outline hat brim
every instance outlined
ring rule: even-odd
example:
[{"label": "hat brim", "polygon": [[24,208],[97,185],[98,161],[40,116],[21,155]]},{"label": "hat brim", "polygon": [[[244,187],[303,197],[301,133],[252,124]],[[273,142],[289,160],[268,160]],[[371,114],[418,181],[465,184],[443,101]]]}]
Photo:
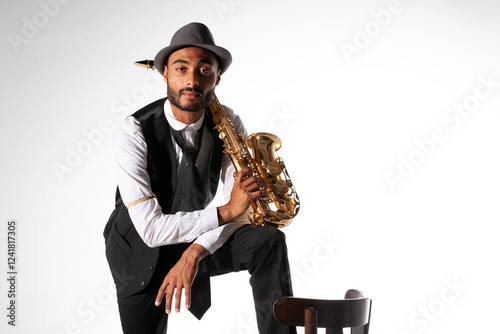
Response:
[{"label": "hat brim", "polygon": [[154,59],[155,68],[163,75],[164,73],[164,68],[167,62],[169,56],[174,52],[180,49],[187,47],[199,47],[208,50],[212,52],[216,55],[219,62],[219,67],[222,75],[227,69],[232,61],[232,57],[229,51],[224,48],[218,46],[207,44],[188,43],[184,44],[171,45],[160,50]]}]

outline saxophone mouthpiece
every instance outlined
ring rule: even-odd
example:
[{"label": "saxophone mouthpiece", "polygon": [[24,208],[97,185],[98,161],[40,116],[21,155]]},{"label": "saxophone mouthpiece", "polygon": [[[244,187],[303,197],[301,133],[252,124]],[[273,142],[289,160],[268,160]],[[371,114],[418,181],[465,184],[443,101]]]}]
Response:
[{"label": "saxophone mouthpiece", "polygon": [[134,65],[142,67],[146,67],[144,68],[149,69],[155,70],[154,61],[152,60],[147,59],[148,60],[145,60],[134,62]]}]

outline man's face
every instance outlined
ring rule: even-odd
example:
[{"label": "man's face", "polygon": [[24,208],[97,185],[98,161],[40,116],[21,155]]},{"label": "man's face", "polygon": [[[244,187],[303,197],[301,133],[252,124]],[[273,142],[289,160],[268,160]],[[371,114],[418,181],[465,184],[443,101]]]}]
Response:
[{"label": "man's face", "polygon": [[212,99],[215,86],[220,82],[220,73],[217,60],[214,54],[207,50],[196,47],[186,47],[172,53],[169,57],[164,72],[164,79],[167,84],[167,92],[168,98],[172,105],[183,111],[190,112],[198,112],[203,110],[208,107]]}]

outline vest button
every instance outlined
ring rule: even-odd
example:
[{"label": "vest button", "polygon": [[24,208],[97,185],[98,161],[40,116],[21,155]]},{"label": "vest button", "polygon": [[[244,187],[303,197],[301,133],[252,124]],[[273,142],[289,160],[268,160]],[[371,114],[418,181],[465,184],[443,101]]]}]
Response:
[{"label": "vest button", "polygon": [[152,270],[154,269],[154,266],[149,266],[149,269]]},{"label": "vest button", "polygon": [[145,286],[145,282],[143,280],[140,284],[141,287]]}]

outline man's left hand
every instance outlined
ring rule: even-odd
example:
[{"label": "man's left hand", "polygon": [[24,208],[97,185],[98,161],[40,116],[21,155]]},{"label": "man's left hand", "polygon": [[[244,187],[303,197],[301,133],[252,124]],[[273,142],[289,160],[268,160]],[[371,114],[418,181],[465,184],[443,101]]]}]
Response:
[{"label": "man's left hand", "polygon": [[203,246],[195,243],[188,247],[179,260],[169,272],[166,276],[159,290],[154,305],[159,306],[164,294],[165,296],[165,311],[168,315],[171,312],[172,300],[175,291],[175,311],[180,312],[180,307],[182,292],[184,288],[184,297],[186,310],[190,308],[191,298],[191,287],[197,272],[199,261],[205,256],[207,252]]}]

